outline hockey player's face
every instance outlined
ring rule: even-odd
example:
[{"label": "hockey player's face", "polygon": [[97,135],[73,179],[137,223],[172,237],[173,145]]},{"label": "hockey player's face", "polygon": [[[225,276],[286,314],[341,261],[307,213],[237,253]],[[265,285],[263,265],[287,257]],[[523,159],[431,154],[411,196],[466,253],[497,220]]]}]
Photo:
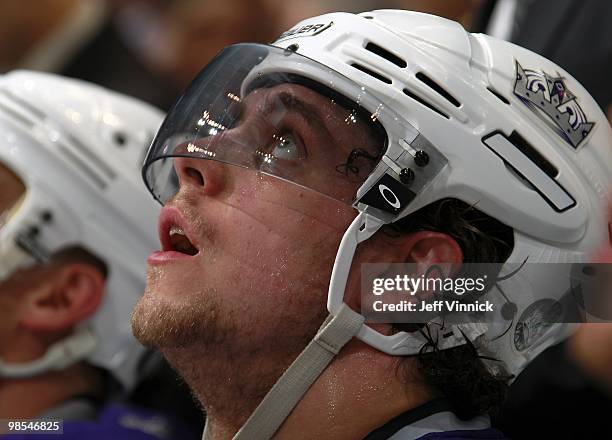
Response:
[{"label": "hockey player's face", "polygon": [[[40,281],[40,271],[36,268],[29,267],[8,274],[4,279],[0,278],[0,346],[6,349],[9,345],[6,338],[10,338],[18,328],[20,311],[26,303],[26,293],[32,290]],[[7,167],[0,162],[0,231],[2,231],[3,225],[8,221],[13,209],[25,192],[25,186],[21,179]],[[5,357],[4,350],[0,350],[0,357]],[[0,257],[0,266],[4,263]]]},{"label": "hockey player's face", "polygon": [[[180,190],[166,205],[160,217],[160,234],[163,250],[150,256],[147,287],[134,315],[134,330],[140,340],[151,345],[162,346],[186,345],[231,339],[235,343],[247,346],[268,341],[299,343],[307,341],[325,316],[325,301],[331,270],[340,239],[357,212],[350,206],[332,198],[252,169],[196,158],[176,158],[174,164],[180,183]],[[294,173],[309,173],[307,178],[316,185],[324,179],[333,179],[331,188],[336,198],[350,198],[355,195],[356,181],[366,177],[374,163],[357,161],[361,168],[347,166],[352,151],[358,147],[375,157],[383,146],[368,128],[352,123],[348,111],[312,90],[296,85],[282,84],[252,92],[243,102],[240,118],[234,127],[224,132],[222,141],[228,144],[253,145],[261,158],[259,169],[266,172],[265,151],[282,158],[282,165]],[[282,103],[282,114],[269,103]]]},{"label": "hockey player's face", "polygon": [[[16,324],[17,309],[20,305],[20,301],[23,297],[22,292],[24,288],[24,280],[31,279],[31,275],[26,277],[21,276],[25,271],[8,274],[4,279],[0,276],[0,339],[8,334],[8,329],[13,329]],[[25,187],[20,179],[8,168],[0,162],[0,232],[7,221],[12,209],[22,196],[25,191]],[[0,257],[0,265],[5,264]]]},{"label": "hockey player's face", "polygon": [[25,191],[25,187],[20,178],[15,175],[12,171],[0,162],[0,229],[6,220],[8,213],[21,197]]}]

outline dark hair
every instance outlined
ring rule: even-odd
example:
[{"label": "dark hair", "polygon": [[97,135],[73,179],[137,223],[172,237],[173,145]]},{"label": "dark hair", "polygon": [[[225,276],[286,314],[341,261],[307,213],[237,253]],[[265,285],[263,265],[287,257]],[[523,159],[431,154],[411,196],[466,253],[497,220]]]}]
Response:
[{"label": "dark hair", "polygon": [[79,246],[73,246],[69,247],[63,248],[52,255],[51,260],[54,263],[62,264],[63,263],[84,263],[94,267],[95,268],[100,271],[104,278],[107,278],[109,273],[108,266],[103,260],[87,250]]},{"label": "dark hair", "polygon": [[[428,338],[429,342],[422,347],[420,352],[416,357],[416,373],[423,378],[436,397],[442,397],[449,401],[458,417],[465,419],[484,413],[496,414],[505,398],[510,377],[504,373],[494,374],[487,369],[475,347],[467,340],[465,345],[445,350],[439,350],[433,338]],[[513,230],[509,227],[478,210],[474,207],[456,199],[444,199],[427,206],[404,218],[388,226],[386,230],[386,234],[399,235],[427,230],[443,232],[456,240],[463,253],[463,263],[494,263],[505,262],[514,247]],[[393,328],[398,331],[418,331],[428,336],[426,325],[408,324],[394,324]],[[404,369],[404,374],[411,374],[405,368],[413,363],[400,362],[399,367]]]}]

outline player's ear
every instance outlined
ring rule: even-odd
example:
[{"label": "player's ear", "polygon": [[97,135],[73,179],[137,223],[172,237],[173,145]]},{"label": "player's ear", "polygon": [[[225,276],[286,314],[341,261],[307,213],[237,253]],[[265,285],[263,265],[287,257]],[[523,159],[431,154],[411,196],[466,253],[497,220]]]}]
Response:
[{"label": "player's ear", "polygon": [[409,235],[406,240],[402,245],[406,257],[405,262],[421,264],[429,266],[438,263],[461,263],[463,256],[461,249],[456,240],[449,235],[444,233],[432,231],[420,231]]},{"label": "player's ear", "polygon": [[22,327],[35,331],[52,331],[67,330],[95,313],[102,300],[106,280],[100,270],[91,265],[83,263],[63,263],[52,270],[47,271],[44,279],[33,293],[28,296],[28,302],[24,308],[19,323]]},{"label": "player's ear", "polygon": [[[463,253],[457,241],[449,235],[441,232],[431,231],[419,231],[393,238],[391,243],[381,235],[370,239],[365,249],[359,250],[359,263],[410,263],[414,271],[413,276],[419,276],[426,274],[432,266],[439,266],[443,271],[446,266],[451,270],[463,261]],[[361,293],[360,277],[356,274],[349,278],[345,300],[350,305],[360,307],[361,301],[360,297]],[[386,277],[384,272],[376,276]],[[361,268],[353,267],[354,271]]]}]

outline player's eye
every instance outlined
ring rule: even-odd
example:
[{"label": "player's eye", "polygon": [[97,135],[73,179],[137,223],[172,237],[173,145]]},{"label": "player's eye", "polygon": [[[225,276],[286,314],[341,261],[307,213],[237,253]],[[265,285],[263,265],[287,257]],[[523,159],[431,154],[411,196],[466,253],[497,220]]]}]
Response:
[{"label": "player's eye", "polygon": [[306,150],[301,140],[295,135],[290,133],[286,133],[281,135],[273,135],[274,140],[270,152],[275,158],[283,160],[293,161],[305,158],[306,156]]}]

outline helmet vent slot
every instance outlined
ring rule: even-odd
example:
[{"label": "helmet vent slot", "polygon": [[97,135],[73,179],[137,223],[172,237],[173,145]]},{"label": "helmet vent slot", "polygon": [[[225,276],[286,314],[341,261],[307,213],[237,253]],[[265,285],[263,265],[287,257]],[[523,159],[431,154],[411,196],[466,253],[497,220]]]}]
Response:
[{"label": "helmet vent slot", "polygon": [[428,76],[421,72],[416,73],[416,78],[425,84],[440,95],[449,102],[456,107],[460,107],[460,102],[455,98],[441,86]]},{"label": "helmet vent slot", "polygon": [[489,87],[487,87],[487,90],[490,92],[501,101],[504,103],[508,105],[510,105],[510,101],[498,92],[495,90]]},{"label": "helmet vent slot", "polygon": [[[66,160],[70,161],[74,167],[80,169],[83,173],[89,177],[96,186],[102,189],[106,188],[109,180],[113,180],[116,176],[115,172],[105,162],[89,148],[70,133],[60,129],[60,134],[63,141],[54,141],[58,149]],[[5,89],[0,89],[0,95],[11,101],[15,108],[9,106],[4,104],[0,101],[0,110],[14,121],[23,125],[30,129],[45,123],[49,118],[45,113],[34,107],[31,104]]]},{"label": "helmet vent slot", "polygon": [[554,179],[558,176],[559,173],[558,169],[543,156],[530,144],[519,134],[514,130],[508,138],[516,148],[520,151],[550,177]]},{"label": "helmet vent slot", "polygon": [[10,100],[32,115],[33,119],[37,119],[44,120],[46,116],[43,112],[26,101],[20,98],[13,93],[8,90],[3,88],[1,90],[2,94],[6,96]]},{"label": "helmet vent slot", "polygon": [[106,162],[102,159],[89,148],[74,136],[68,133],[65,133],[67,139],[75,148],[81,156],[83,156],[91,166],[96,168],[100,173],[104,175],[106,179],[111,180],[115,179],[116,175],[112,168],[108,166]]},{"label": "helmet vent slot", "polygon": [[69,148],[63,144],[58,143],[57,147],[62,153],[65,159],[73,163],[74,168],[78,169],[91,180],[93,184],[102,190],[103,190],[107,187],[105,180],[81,158],[76,154]]},{"label": "helmet vent slot", "polygon": [[25,127],[30,128],[34,127],[34,122],[25,117],[4,104],[0,103],[0,111],[6,116],[10,117],[14,121],[25,126]]},{"label": "helmet vent slot", "polygon": [[355,63],[354,62],[351,66],[363,72],[364,73],[373,77],[380,81],[381,81],[387,84],[391,84],[392,83],[391,79],[388,78],[365,67],[359,64]]},{"label": "helmet vent slot", "polygon": [[523,183],[528,182],[528,188],[535,190],[556,212],[562,212],[576,205],[576,200],[554,179],[558,174],[558,169],[538,152],[514,130],[510,136],[505,135],[498,130],[482,138],[483,143],[504,162],[505,166],[510,168],[519,175]]},{"label": "helmet vent slot", "polygon": [[406,61],[385,49],[375,44],[376,43],[369,42],[365,47],[365,49],[392,63],[401,68],[405,68],[407,65]]},{"label": "helmet vent slot", "polygon": [[442,111],[432,104],[426,101],[413,93],[409,90],[405,88],[404,87],[403,92],[405,94],[412,99],[416,101],[422,105],[437,113],[447,119],[450,119],[448,115]]}]

